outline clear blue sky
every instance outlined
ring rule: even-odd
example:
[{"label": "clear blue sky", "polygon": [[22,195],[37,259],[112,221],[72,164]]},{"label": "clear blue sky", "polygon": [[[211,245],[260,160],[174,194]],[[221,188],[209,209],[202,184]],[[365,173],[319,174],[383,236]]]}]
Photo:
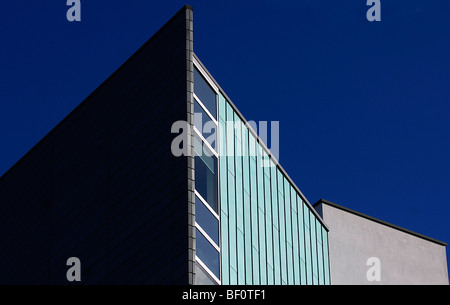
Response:
[{"label": "clear blue sky", "polygon": [[382,0],[381,22],[368,22],[366,18],[366,0],[338,1],[325,0],[229,1],[161,1],[135,0],[131,1],[81,0],[81,22],[67,22],[65,1],[3,1],[0,5],[0,55],[0,176],[9,168],[112,73],[185,3],[194,6],[194,50],[232,100],[248,120],[280,121],[280,162],[311,203],[323,198],[358,211],[448,243],[450,236],[450,0]]}]

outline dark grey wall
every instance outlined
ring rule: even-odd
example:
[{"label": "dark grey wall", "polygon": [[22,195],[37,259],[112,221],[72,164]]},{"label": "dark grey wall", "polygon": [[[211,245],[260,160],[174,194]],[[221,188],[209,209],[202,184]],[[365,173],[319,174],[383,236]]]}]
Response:
[{"label": "dark grey wall", "polygon": [[67,284],[66,273],[69,268],[66,264],[67,259],[74,256],[81,260],[82,284],[188,284],[191,278],[188,273],[189,252],[193,242],[188,240],[188,161],[186,157],[175,158],[171,153],[171,143],[175,135],[171,134],[171,124],[178,120],[187,120],[189,75],[188,67],[192,57],[192,10],[187,5],[179,12],[123,65],[0,179],[0,284]]}]

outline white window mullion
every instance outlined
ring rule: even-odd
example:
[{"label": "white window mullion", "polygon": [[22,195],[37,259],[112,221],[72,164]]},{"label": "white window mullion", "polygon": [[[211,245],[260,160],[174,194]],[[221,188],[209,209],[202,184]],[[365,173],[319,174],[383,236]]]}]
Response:
[{"label": "white window mullion", "polygon": [[201,267],[211,278],[213,280],[218,284],[221,285],[221,281],[215,276],[213,272],[209,270],[209,269],[206,265],[206,264],[202,262],[200,258],[197,256],[195,256],[196,260],[196,261]]},{"label": "white window mullion", "polygon": [[198,103],[202,108],[205,112],[216,125],[218,125],[218,122],[210,112],[200,99],[194,92],[193,95],[194,97]]},{"label": "white window mullion", "polygon": [[220,220],[219,216],[212,208],[209,204],[200,194],[197,190],[195,190],[195,194],[206,207],[212,214],[218,220]]},{"label": "white window mullion", "polygon": [[195,67],[202,75],[206,81],[215,92],[217,94],[219,93],[219,89],[215,84],[214,82],[204,70],[201,66],[199,62],[194,58],[193,62]]},{"label": "white window mullion", "polygon": [[209,236],[201,227],[197,222],[195,222],[195,226],[211,244],[220,254],[220,249],[219,247]]},{"label": "white window mullion", "polygon": [[[219,157],[218,153],[215,150],[211,145],[204,137],[198,129],[194,126],[193,125],[194,132],[199,136],[202,141],[202,143],[206,143],[205,144],[214,155],[217,159]],[[217,138],[216,136],[216,140],[217,142]]]}]

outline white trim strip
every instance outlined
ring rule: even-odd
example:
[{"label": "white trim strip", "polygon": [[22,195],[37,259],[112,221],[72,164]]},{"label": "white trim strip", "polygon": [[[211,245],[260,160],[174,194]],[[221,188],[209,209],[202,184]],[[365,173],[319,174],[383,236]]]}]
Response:
[{"label": "white trim strip", "polygon": [[[193,129],[198,136],[199,136],[202,141],[208,148],[208,149],[212,151],[212,153],[217,157],[215,158],[219,158],[219,156],[217,152],[215,150],[210,144],[204,137],[198,129],[194,126],[193,125]],[[216,138],[216,143],[217,141],[217,136]]]},{"label": "white trim strip", "polygon": [[194,65],[207,82],[215,92],[217,94],[219,93],[219,89],[215,84],[214,82],[209,76],[196,59],[194,56],[193,61]]},{"label": "white trim strip", "polygon": [[193,94],[194,99],[199,103],[199,104],[212,121],[217,125],[218,125],[218,122],[210,112],[198,96],[194,93]]},{"label": "white trim strip", "polygon": [[220,248],[218,246],[201,227],[197,222],[195,222],[195,226],[211,244],[219,253],[220,256]]},{"label": "white trim strip", "polygon": [[206,200],[201,196],[199,192],[195,189],[195,194],[204,204],[208,210],[212,213],[215,218],[220,221],[220,217],[219,216],[212,208]]},{"label": "white trim strip", "polygon": [[202,262],[200,258],[196,255],[195,257],[196,261],[202,268],[217,284],[221,285],[221,282],[213,273],[205,264],[205,263]]}]

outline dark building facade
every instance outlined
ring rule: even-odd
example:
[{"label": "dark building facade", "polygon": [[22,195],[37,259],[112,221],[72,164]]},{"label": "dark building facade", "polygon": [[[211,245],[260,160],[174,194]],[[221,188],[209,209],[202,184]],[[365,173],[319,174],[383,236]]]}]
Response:
[{"label": "dark building facade", "polygon": [[189,194],[188,157],[175,157],[171,152],[172,136],[170,132],[172,123],[178,120],[188,121],[187,105],[191,102],[187,93],[192,87],[192,10],[187,6],[181,10],[113,74],[8,171],[0,179],[0,284],[66,284],[67,261],[68,257],[79,257],[82,268],[82,284],[190,284],[193,280],[188,264],[192,259],[193,240],[189,240]]}]

